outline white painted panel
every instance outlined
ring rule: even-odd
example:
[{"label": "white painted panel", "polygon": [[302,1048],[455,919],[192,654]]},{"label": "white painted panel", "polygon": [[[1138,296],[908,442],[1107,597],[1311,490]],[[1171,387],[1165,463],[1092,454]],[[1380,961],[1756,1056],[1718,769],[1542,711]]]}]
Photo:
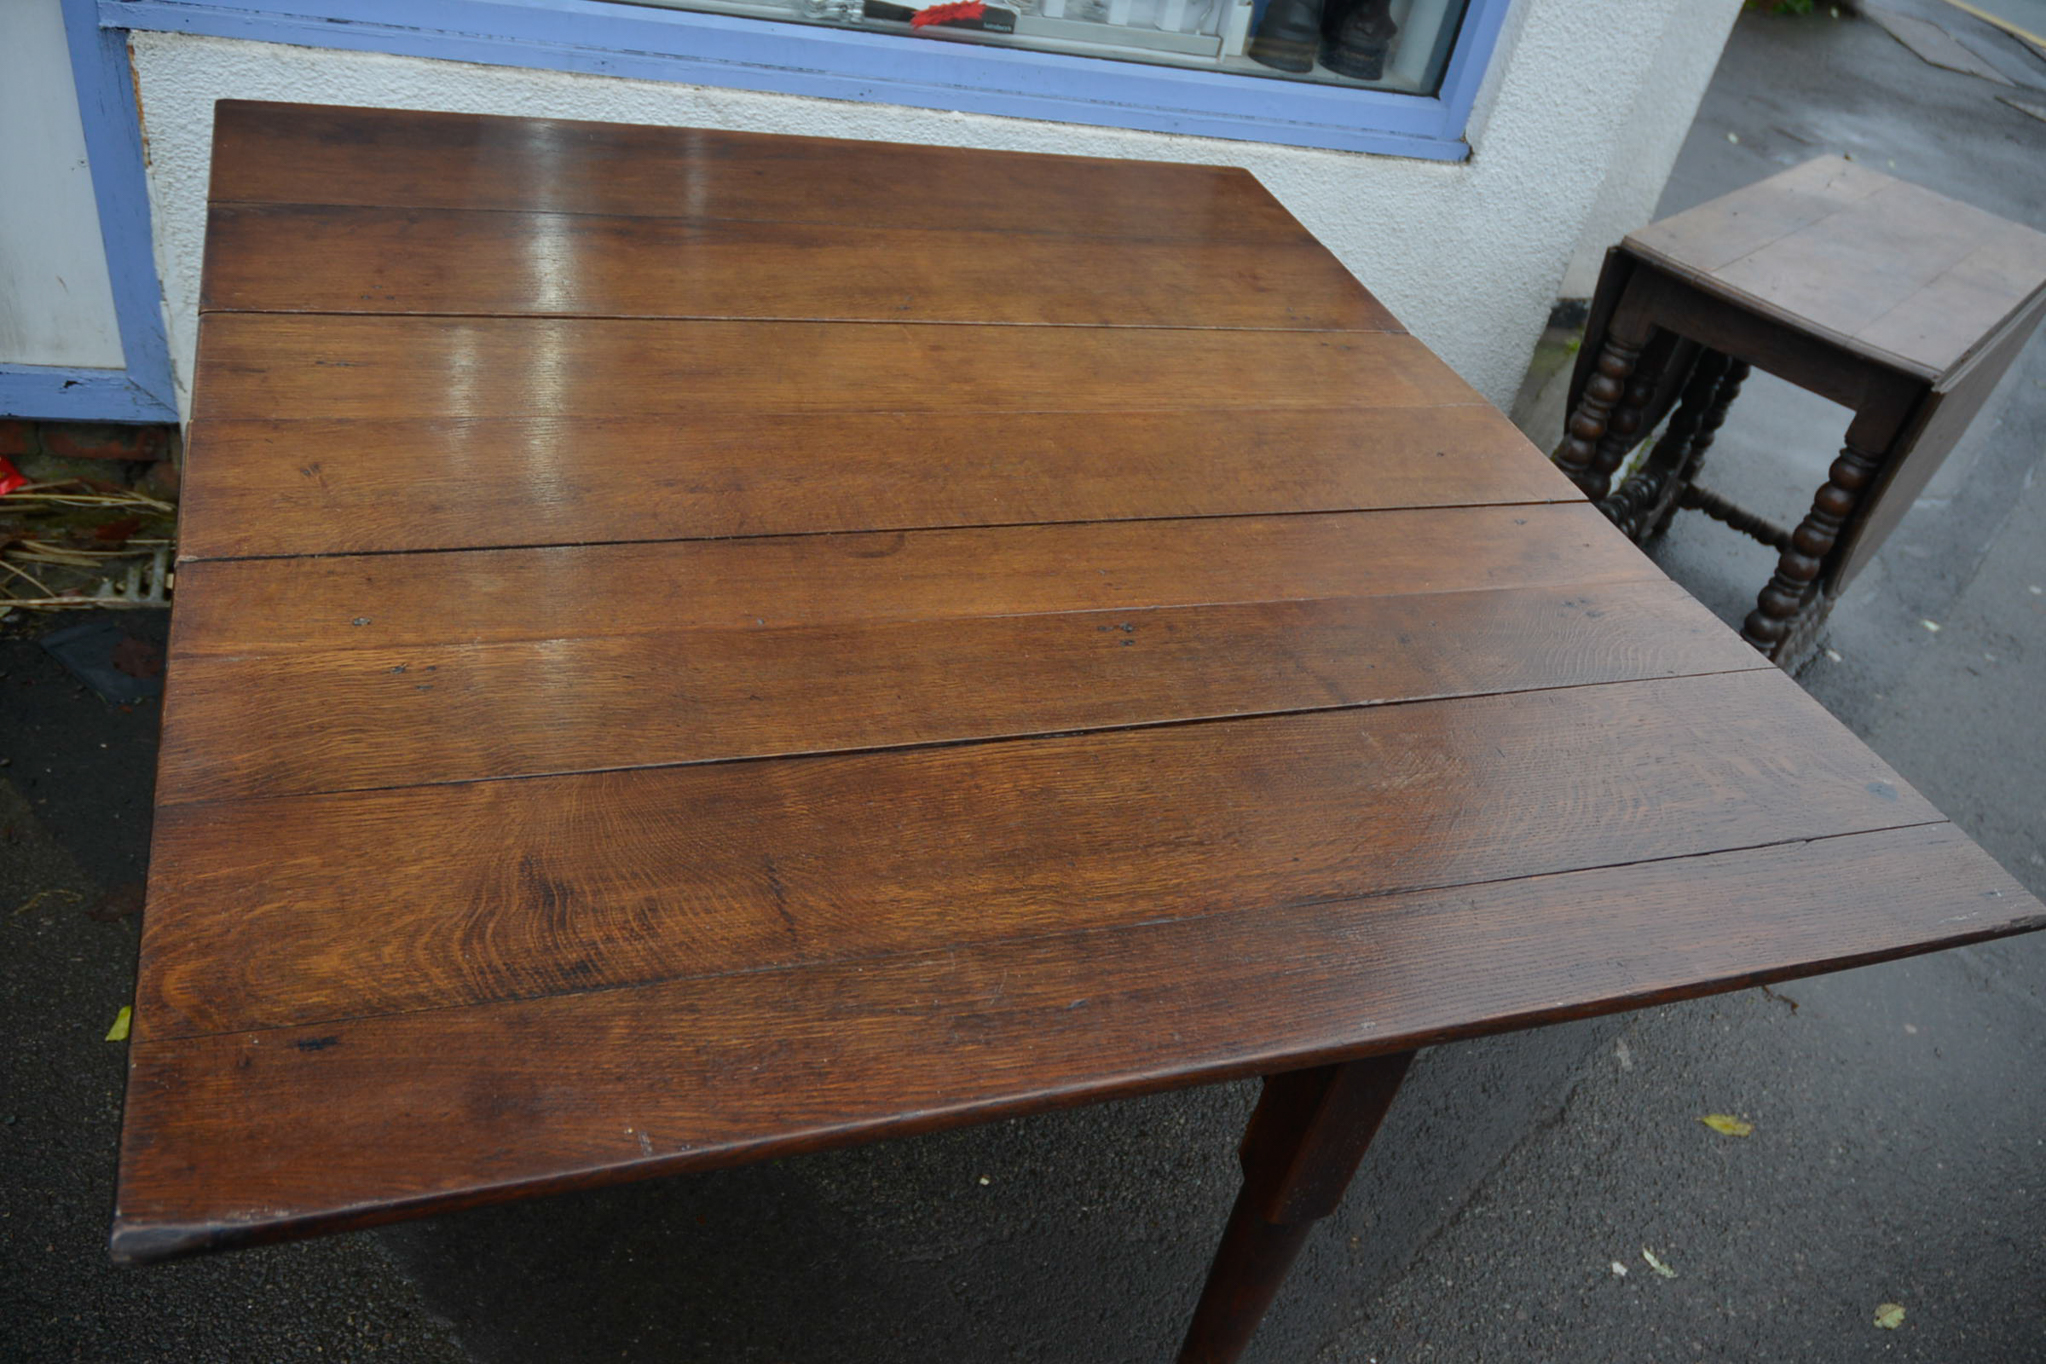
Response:
[{"label": "white painted panel", "polygon": [[122,369],[123,356],[58,0],[0,0],[0,363]]}]

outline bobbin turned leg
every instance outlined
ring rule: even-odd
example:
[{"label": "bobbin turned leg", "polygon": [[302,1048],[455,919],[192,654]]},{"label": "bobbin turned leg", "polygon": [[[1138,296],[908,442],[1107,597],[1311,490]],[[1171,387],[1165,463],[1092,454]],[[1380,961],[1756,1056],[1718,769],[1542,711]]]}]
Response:
[{"label": "bobbin turned leg", "polygon": [[1685,456],[1660,502],[1660,509],[1648,531],[1650,537],[1664,532],[1679,506],[1688,506],[1705,458],[1751,370],[1748,362],[1727,358],[1711,401],[1689,442]]},{"label": "bobbin turned leg", "polygon": [[1690,499],[1691,486],[1751,367],[1747,364],[1708,349],[1702,352],[1664,435],[1636,473],[1600,503],[1601,511],[1632,539],[1642,544],[1663,532],[1679,506],[1695,505]]},{"label": "bobbin turned leg", "polygon": [[1727,358],[1710,404],[1690,442],[1689,450],[1677,480],[1679,489],[1693,482],[1702,468],[1705,458],[1751,370],[1750,363],[1740,360]]},{"label": "bobbin turned leg", "polygon": [[[1579,402],[1566,424],[1566,433],[1552,460],[1593,501],[1605,497],[1613,469],[1626,450],[1615,445],[1638,427],[1640,404],[1635,404],[1628,383],[1638,363],[1645,337],[1630,338],[1609,330]],[[1614,408],[1625,399],[1629,405],[1619,416],[1627,431],[1614,431]],[[1605,463],[1608,451],[1618,449],[1610,464]]]},{"label": "bobbin turned leg", "polygon": [[1900,413],[1868,411],[1858,415],[1848,431],[1846,444],[1829,469],[1827,482],[1817,491],[1810,512],[1790,534],[1774,575],[1760,593],[1757,605],[1744,622],[1741,637],[1772,658],[1778,660],[1800,617],[1823,586],[1819,578],[1846,525],[1857,512],[1883,464],[1901,423]]},{"label": "bobbin turned leg", "polygon": [[1599,503],[1600,510],[1624,533],[1638,542],[1647,539],[1645,532],[1663,506],[1665,496],[1682,469],[1689,464],[1695,439],[1716,395],[1727,364],[1726,357],[1707,349],[1699,355],[1664,434],[1639,469]]},{"label": "bobbin turned leg", "polygon": [[1641,440],[1644,411],[1653,399],[1660,374],[1657,363],[1667,364],[1667,352],[1645,347],[1641,356],[1637,356],[1634,369],[1624,386],[1621,398],[1613,407],[1607,419],[1607,434],[1598,444],[1592,471],[1599,488],[1611,490],[1613,476]]},{"label": "bobbin turned leg", "polygon": [[1178,1360],[1178,1364],[1232,1364],[1246,1347],[1315,1223],[1337,1209],[1355,1170],[1388,1109],[1415,1054],[1409,1051],[1268,1077],[1239,1149],[1245,1178]]}]

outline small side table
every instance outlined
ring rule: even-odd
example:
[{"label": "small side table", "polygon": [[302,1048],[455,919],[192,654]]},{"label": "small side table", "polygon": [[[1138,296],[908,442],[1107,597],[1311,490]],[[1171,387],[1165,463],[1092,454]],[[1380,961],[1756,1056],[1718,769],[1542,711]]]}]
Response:
[{"label": "small side table", "polygon": [[[1831,606],[1916,498],[2046,313],[2046,235],[1835,156],[1812,161],[1632,233],[1607,255],[1570,391],[1568,424],[1553,460],[1630,538],[1646,542],[1682,507],[1699,510],[1781,551],[1779,565],[1744,623],[1742,637],[1786,668],[1806,656]],[[1752,365],[1852,409],[1844,447],[1800,524],[1787,530],[1698,484],[1702,459]],[[1628,454],[1667,414],[1670,424],[1648,456],[1616,490],[1611,480]]]}]

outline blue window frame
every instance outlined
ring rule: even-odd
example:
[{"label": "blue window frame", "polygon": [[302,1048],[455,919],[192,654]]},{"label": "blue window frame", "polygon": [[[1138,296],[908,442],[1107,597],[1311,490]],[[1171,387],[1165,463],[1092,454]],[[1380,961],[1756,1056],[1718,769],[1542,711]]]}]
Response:
[{"label": "blue window frame", "polygon": [[124,36],[101,29],[95,0],[62,0],[62,12],[124,362],[122,369],[0,364],[0,415],[29,419],[149,422],[176,421],[171,371],[154,260],[139,127]]},{"label": "blue window frame", "polygon": [[1465,125],[1510,0],[1470,0],[1436,94],[1420,96],[955,42],[936,42],[795,23],[585,0],[99,0],[100,24],[112,29],[144,29],[660,80],[1439,160],[1466,158]]}]

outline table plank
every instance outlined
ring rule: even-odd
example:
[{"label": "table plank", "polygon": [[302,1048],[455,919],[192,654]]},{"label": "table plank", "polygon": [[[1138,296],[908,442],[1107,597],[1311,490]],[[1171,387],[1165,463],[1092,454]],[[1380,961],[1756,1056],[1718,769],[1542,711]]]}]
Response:
[{"label": "table plank", "polygon": [[916,233],[844,226],[529,213],[226,204],[212,210],[202,309],[220,311],[718,318],[1399,331],[1398,323],[1326,250],[1313,243],[1141,242],[1124,239],[937,229]]},{"label": "table plank", "polygon": [[959,944],[1235,908],[1268,912],[1287,904],[1552,873],[1934,821],[1939,814],[1773,668],[1758,671],[995,743],[161,808],[135,1027],[142,1038],[274,1026]]},{"label": "table plank", "polygon": [[1893,178],[1841,157],[1819,157],[1802,163],[1757,183],[1645,226],[1625,238],[1630,249],[1704,278],[1793,234],[1852,208],[1895,183]]},{"label": "table plank", "polygon": [[1637,582],[1603,588],[1555,587],[987,617],[751,629],[701,628],[626,635],[433,646],[217,656],[184,660],[157,792],[158,805],[1013,737],[1770,667],[1672,583]]},{"label": "table plank", "polygon": [[2046,287],[2046,235],[1837,157],[1820,157],[1629,235],[1625,247],[1682,279],[1916,377],[1945,387],[1972,358],[1974,345]]},{"label": "table plank", "polygon": [[210,202],[474,209],[832,224],[913,232],[937,229],[1220,243],[1296,244],[1315,240],[1247,171],[1238,168],[681,128],[379,109],[351,109],[229,100],[217,103]]},{"label": "table plank", "polygon": [[421,1013],[276,1031],[141,1042],[132,1049],[132,1083],[113,1242],[116,1259],[138,1260],[362,1225],[490,1201],[694,1169],[1595,1014],[1849,966],[2044,926],[2038,903],[1950,825],[1938,825],[1370,900],[1295,904],[717,978]]},{"label": "table plank", "polygon": [[982,413],[719,414],[636,417],[198,421],[189,432],[179,554],[203,558],[504,546],[1582,500],[1582,494],[1496,410],[1485,404],[1294,409],[1204,409],[1151,412],[1011,413],[992,423]]},{"label": "table plank", "polygon": [[1583,586],[1663,577],[1586,502],[1542,505],[996,527],[409,554],[202,562],[180,566],[182,596],[170,648],[173,669],[197,657],[659,634],[681,629],[813,626],[894,620],[936,622],[986,616],[1474,590],[1500,586]]},{"label": "table plank", "polygon": [[722,413],[1156,411],[1186,407],[1270,409],[1478,402],[1483,400],[1418,341],[1405,334],[732,321],[368,316],[213,313],[201,320],[199,362],[212,381],[194,394],[194,418],[363,418],[705,416]]}]

